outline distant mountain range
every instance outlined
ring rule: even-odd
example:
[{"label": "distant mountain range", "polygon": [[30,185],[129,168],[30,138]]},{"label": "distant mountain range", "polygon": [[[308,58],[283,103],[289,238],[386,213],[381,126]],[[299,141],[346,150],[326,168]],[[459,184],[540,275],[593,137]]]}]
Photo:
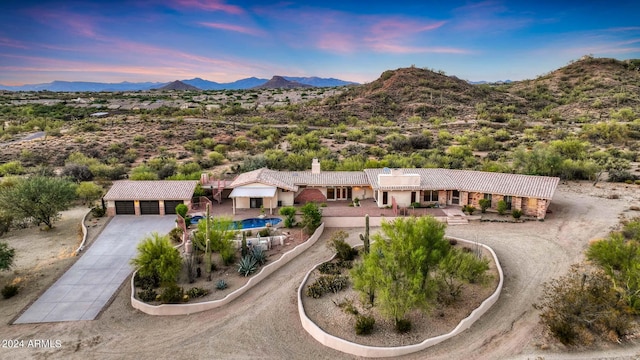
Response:
[{"label": "distant mountain range", "polygon": [[[30,84],[19,86],[10,86],[0,85],[0,90],[17,91],[42,91],[65,92],[104,92],[133,91],[159,89],[166,86],[170,86],[173,82],[146,82],[134,83],[130,82],[112,83],[86,82],[52,81],[54,82],[39,84]],[[264,79],[252,77],[228,83],[219,83],[198,78],[182,80],[180,82],[194,87],[201,90],[237,90],[254,88],[267,83],[270,79]],[[290,82],[295,82],[313,87],[329,87],[349,85],[358,83],[332,78],[306,77],[295,77],[283,76],[283,78]]]}]

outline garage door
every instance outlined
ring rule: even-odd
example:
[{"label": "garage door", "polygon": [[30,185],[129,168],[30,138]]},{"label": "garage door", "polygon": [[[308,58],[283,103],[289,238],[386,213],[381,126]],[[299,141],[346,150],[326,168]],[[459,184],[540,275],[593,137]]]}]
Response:
[{"label": "garage door", "polygon": [[156,215],[160,214],[159,203],[159,201],[140,201],[140,211],[141,215]]},{"label": "garage door", "polygon": [[135,213],[134,201],[115,201],[116,214],[121,215],[134,215]]},{"label": "garage door", "polygon": [[166,200],[164,201],[165,207],[165,214],[176,214],[176,213],[175,209],[177,205],[182,204],[183,204],[183,201],[181,200]]}]

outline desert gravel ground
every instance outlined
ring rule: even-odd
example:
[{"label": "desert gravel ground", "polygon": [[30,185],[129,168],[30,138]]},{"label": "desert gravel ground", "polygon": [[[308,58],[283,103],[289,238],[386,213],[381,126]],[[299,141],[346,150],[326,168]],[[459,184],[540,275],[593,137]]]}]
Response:
[{"label": "desert gravel ground", "polygon": [[[5,321],[0,327],[0,339],[24,339],[26,347],[15,349],[0,348],[0,359],[162,359],[166,358],[197,359],[348,359],[353,357],[324,347],[310,337],[302,328],[297,314],[296,291],[304,275],[310,267],[331,257],[330,250],[322,240],[227,307],[187,316],[165,317],[152,317],[133,310],[129,303],[129,286],[123,287],[113,302],[97,320],[67,323],[6,325],[11,318],[6,312],[19,312],[21,307],[9,309],[10,301],[0,299]],[[551,206],[552,212],[544,222],[506,223],[476,223],[448,228],[448,234],[486,243],[495,249],[505,271],[505,283],[502,296],[495,306],[470,329],[458,337],[421,352],[403,357],[407,359],[562,359],[639,358],[640,347],[633,339],[624,345],[593,351],[569,351],[546,338],[533,305],[540,293],[542,283],[564,273],[571,264],[580,260],[589,241],[605,235],[618,224],[621,216],[639,216],[638,211],[628,211],[630,205],[640,205],[639,187],[602,184],[597,188],[585,182],[559,186]],[[61,346],[56,348],[29,348],[26,341],[35,339],[61,340]],[[620,199],[607,199],[613,193],[620,195]]]}]

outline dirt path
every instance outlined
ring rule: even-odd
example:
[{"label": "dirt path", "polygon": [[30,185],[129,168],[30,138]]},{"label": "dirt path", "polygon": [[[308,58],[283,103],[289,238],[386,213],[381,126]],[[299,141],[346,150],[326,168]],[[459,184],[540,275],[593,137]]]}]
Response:
[{"label": "dirt path", "polygon": [[[46,358],[83,359],[87,357],[129,359],[178,358],[343,359],[354,358],[322,346],[304,332],[297,317],[296,298],[297,288],[308,268],[330,256],[330,252],[322,240],[226,308],[186,316],[172,317],[151,317],[133,310],[129,303],[130,288],[124,287],[109,308],[95,321],[51,324],[0,326],[0,338],[47,339],[62,340],[62,347],[54,349],[0,349],[0,358]],[[541,283],[561,274],[580,257],[589,240],[606,234],[619,222],[618,215],[628,208],[632,200],[637,205],[640,199],[637,187],[630,192],[624,189],[603,189],[604,194],[617,190],[623,195],[621,200],[611,200],[595,195],[600,189],[574,186],[561,186],[554,199],[553,212],[545,222],[529,222],[521,224],[483,223],[448,228],[448,234],[481,241],[493,247],[502,263],[506,277],[503,294],[492,310],[461,336],[419,353],[403,357],[407,359],[453,359],[558,358],[573,359],[619,357],[633,357],[640,352],[640,347],[633,344],[595,352],[572,353],[554,345],[544,351],[538,346],[545,343],[537,313],[531,305],[538,298]],[[327,239],[333,229],[328,229],[324,234]],[[636,212],[626,212],[627,216],[640,214]]]}]

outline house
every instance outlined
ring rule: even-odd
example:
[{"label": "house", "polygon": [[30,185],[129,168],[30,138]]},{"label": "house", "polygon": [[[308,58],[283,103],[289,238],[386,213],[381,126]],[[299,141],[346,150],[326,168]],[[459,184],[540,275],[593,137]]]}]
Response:
[{"label": "house", "polygon": [[172,181],[170,180],[148,181],[119,180],[114,182],[113,185],[103,198],[106,203],[107,216],[122,215],[156,215],[175,214],[175,207],[180,204],[190,205],[192,197],[198,181]]},{"label": "house", "polygon": [[488,199],[491,203],[490,209],[496,209],[498,201],[504,200],[509,210],[516,209],[522,210],[525,215],[544,219],[549,205],[559,181],[557,177],[522,175],[463,170],[439,169],[366,169],[362,171],[321,171],[319,161],[314,158],[311,171],[276,171],[264,168],[239,175],[230,185],[232,190],[229,196],[233,201],[233,214],[237,209],[256,208],[268,209],[271,214],[274,208],[312,201],[318,202],[359,199],[373,199],[379,207],[408,207],[414,204],[443,206],[452,205],[471,205],[478,208],[480,199]]}]

